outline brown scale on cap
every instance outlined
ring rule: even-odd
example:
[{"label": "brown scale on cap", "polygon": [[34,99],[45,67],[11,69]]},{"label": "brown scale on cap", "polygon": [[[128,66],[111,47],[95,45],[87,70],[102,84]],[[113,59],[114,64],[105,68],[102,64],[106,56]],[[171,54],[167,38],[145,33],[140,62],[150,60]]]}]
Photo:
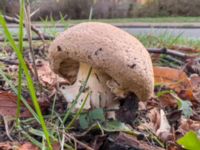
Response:
[{"label": "brown scale on cap", "polygon": [[104,82],[99,84],[106,84],[109,88],[105,90],[111,89],[111,91],[118,95],[118,92],[126,93],[127,92],[132,92],[136,94],[140,100],[146,100],[150,98],[153,94],[154,84],[153,69],[151,59],[149,54],[142,44],[134,37],[126,32],[118,28],[108,24],[102,23],[82,23],[74,26],[62,33],[54,40],[50,46],[49,51],[49,59],[52,70],[57,73],[71,81],[73,85],[78,79],[77,75],[80,70],[82,63],[94,68],[93,74],[97,73],[99,77],[102,74],[107,77],[102,77],[103,81]]}]

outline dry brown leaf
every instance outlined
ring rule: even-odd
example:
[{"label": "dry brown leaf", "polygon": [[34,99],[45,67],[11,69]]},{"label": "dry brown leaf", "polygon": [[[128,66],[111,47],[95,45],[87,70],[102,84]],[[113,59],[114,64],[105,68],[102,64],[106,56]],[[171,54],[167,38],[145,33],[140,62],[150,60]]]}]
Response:
[{"label": "dry brown leaf", "polygon": [[167,150],[183,150],[182,147],[175,143],[171,142],[167,144]]},{"label": "dry brown leaf", "polygon": [[177,92],[177,93],[181,98],[190,100],[194,100],[192,86],[190,81],[187,76],[183,71],[167,67],[154,67],[154,72],[155,84],[163,84],[168,87],[172,89]]},{"label": "dry brown leaf", "polygon": [[[4,91],[0,91],[0,115],[3,116],[12,117],[16,117],[17,105],[17,96],[10,92]],[[39,102],[42,112],[44,112],[49,108],[49,104],[47,100],[46,101],[44,97],[43,96],[41,101],[40,99],[41,99],[39,96],[38,100],[40,100]],[[22,102],[21,106],[21,110],[20,117],[26,117],[24,118],[31,117],[32,117],[32,115],[29,111],[23,104]],[[27,101],[31,107],[33,106],[31,100],[27,100]]]},{"label": "dry brown leaf", "polygon": [[200,128],[200,122],[198,121],[194,121],[190,119],[186,119],[182,118],[181,121],[180,127],[179,128],[179,132],[180,130],[182,134],[184,134],[189,131],[191,130],[196,131],[198,131]]},{"label": "dry brown leaf", "polygon": [[[129,149],[129,148],[126,147],[130,147],[130,149],[138,149],[149,150],[164,150],[164,149],[155,145],[151,145],[146,143],[146,142],[142,140],[138,140],[135,136],[132,136],[128,134],[120,132],[119,135],[118,135],[113,139],[111,140],[115,141],[113,142],[118,144],[114,145],[113,143],[112,147],[115,147],[112,149]],[[119,145],[122,145],[122,147],[119,147]],[[107,149],[111,149],[109,148],[111,147],[107,148]],[[107,143],[109,143],[108,141]],[[125,148],[122,148],[123,147]]]},{"label": "dry brown leaf", "polygon": [[3,142],[1,143],[0,144],[0,150],[12,150],[14,147],[15,145],[15,147],[19,144],[15,142]]},{"label": "dry brown leaf", "polygon": [[158,130],[156,131],[156,135],[163,141],[165,142],[172,139],[173,137],[171,131],[171,127],[164,111],[161,109],[160,112],[160,124]]},{"label": "dry brown leaf", "polygon": [[[5,116],[15,117],[16,116],[17,104],[17,96],[16,96],[13,94],[8,92],[2,91],[0,91],[0,115]],[[25,108],[26,107],[22,105],[21,108],[21,117],[30,117],[32,116],[30,112]]]},{"label": "dry brown leaf", "polygon": [[200,100],[200,78],[197,74],[197,76],[191,76],[190,78],[192,86],[195,99]]},{"label": "dry brown leaf", "polygon": [[151,109],[147,115],[150,120],[151,125],[152,124],[154,134],[156,132],[160,125],[160,118],[161,120],[160,115],[158,108],[154,108],[152,109]]},{"label": "dry brown leaf", "polygon": [[19,147],[19,150],[39,150],[39,148],[32,144],[28,142],[26,143],[25,143]]},{"label": "dry brown leaf", "polygon": [[53,146],[53,150],[60,150],[61,148],[60,143],[54,143]]},{"label": "dry brown leaf", "polygon": [[39,148],[38,148],[34,145],[28,142],[23,144],[22,145],[17,142],[4,142],[0,143],[0,150],[17,150],[15,149],[20,150],[39,150]]},{"label": "dry brown leaf", "polygon": [[[17,150],[15,149],[20,150],[39,150],[39,148],[31,143],[29,142],[25,142],[22,144],[21,144],[17,142],[4,142],[0,143],[0,150]],[[55,143],[54,145],[53,143],[53,150],[60,150],[60,146],[59,143]]]},{"label": "dry brown leaf", "polygon": [[171,49],[175,49],[175,51],[178,51],[186,53],[196,53],[200,52],[200,50],[198,49],[193,48],[184,46],[183,44],[182,46],[180,45],[181,46],[176,45],[174,46],[172,46]]},{"label": "dry brown leaf", "polygon": [[177,105],[177,99],[173,96],[170,94],[165,94],[163,95],[158,98],[160,103],[162,107],[171,107],[175,108]]},{"label": "dry brown leaf", "polygon": [[37,70],[40,82],[45,86],[47,85],[51,86],[51,87],[56,85],[56,83],[70,83],[67,80],[61,77],[60,77],[53,72],[50,68],[49,62],[44,60],[37,60],[39,61],[39,65],[37,65]]}]

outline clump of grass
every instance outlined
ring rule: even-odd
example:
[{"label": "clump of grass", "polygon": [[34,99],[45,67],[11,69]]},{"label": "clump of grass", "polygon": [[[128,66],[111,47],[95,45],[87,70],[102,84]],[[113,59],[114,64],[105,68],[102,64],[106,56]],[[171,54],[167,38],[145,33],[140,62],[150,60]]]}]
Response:
[{"label": "clump of grass", "polygon": [[[183,23],[188,23],[188,24],[192,23],[196,23],[200,22],[200,17],[185,17],[177,16],[175,17],[147,17],[131,18],[117,18],[101,19],[92,19],[92,21],[97,22],[102,22],[116,24],[120,23],[118,24],[124,23],[122,24],[135,23],[178,23],[176,22]],[[66,22],[65,20],[65,24],[69,24],[72,25],[77,24],[79,23],[88,21],[88,19],[76,19],[70,20],[69,18]],[[47,18],[46,20],[47,24],[49,22]]]},{"label": "clump of grass", "polygon": [[42,23],[43,27],[42,32],[45,33],[46,33],[50,36],[51,36],[55,37],[58,33],[57,27],[58,23],[60,26],[61,24],[65,31],[69,26],[68,22],[65,21],[66,16],[63,16],[60,12],[60,20],[57,21],[51,16],[49,21],[47,16],[45,19],[40,18],[42,19],[41,20],[40,22]]},{"label": "clump of grass", "polygon": [[182,34],[176,35],[178,36],[173,36],[172,34],[165,32],[165,33],[158,35],[144,34],[140,35],[136,35],[137,38],[143,43],[146,48],[156,47],[157,48],[161,48],[163,47],[170,48],[177,45],[190,47],[196,49],[200,49],[200,39],[193,39],[182,37]]}]

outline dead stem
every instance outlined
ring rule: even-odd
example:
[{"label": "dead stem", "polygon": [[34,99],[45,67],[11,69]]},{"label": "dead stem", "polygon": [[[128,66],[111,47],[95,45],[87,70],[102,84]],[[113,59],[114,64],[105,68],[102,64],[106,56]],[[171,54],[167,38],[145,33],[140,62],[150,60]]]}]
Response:
[{"label": "dead stem", "polygon": [[4,126],[5,124],[6,135],[8,136],[9,140],[14,141],[12,137],[10,135],[10,131],[8,126],[9,118],[4,116],[3,115]]},{"label": "dead stem", "polygon": [[30,5],[28,2],[27,5],[25,7],[25,12],[24,10],[25,14],[25,27],[27,32],[29,45],[30,51],[30,55],[32,59],[33,67],[34,71],[38,86],[40,90],[40,92],[42,91],[42,87],[39,82],[38,72],[37,71],[36,67],[35,58],[32,45],[32,41],[31,26],[30,11]]},{"label": "dead stem", "polygon": [[[44,43],[44,35],[33,25],[31,25],[31,30],[37,34]],[[9,22],[14,23],[15,23],[19,24],[19,20],[16,18],[11,17],[4,15],[4,19]],[[24,25],[25,27],[25,24]]]},{"label": "dead stem", "polygon": [[84,147],[88,150],[95,150],[84,143],[78,140],[73,136],[67,133],[65,135],[69,138],[73,140],[75,142]]}]

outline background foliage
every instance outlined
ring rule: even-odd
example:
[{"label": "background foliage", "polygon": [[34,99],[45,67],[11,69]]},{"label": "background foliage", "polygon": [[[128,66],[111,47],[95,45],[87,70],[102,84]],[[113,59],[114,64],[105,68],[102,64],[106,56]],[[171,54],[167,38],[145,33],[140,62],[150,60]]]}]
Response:
[{"label": "background foliage", "polygon": [[[88,18],[91,6],[94,8],[93,18],[114,18],[137,17],[146,17],[169,16],[200,16],[200,5],[199,0],[146,0],[146,3],[142,4],[139,1],[141,0],[96,0],[94,4],[92,0],[35,0],[31,0],[31,6],[33,10],[39,9],[32,19],[37,20],[41,18],[49,18],[53,17],[55,19],[59,19],[61,13],[69,19],[84,19]],[[13,16],[18,13],[19,7],[18,0],[0,0],[0,10],[8,15]]]}]

